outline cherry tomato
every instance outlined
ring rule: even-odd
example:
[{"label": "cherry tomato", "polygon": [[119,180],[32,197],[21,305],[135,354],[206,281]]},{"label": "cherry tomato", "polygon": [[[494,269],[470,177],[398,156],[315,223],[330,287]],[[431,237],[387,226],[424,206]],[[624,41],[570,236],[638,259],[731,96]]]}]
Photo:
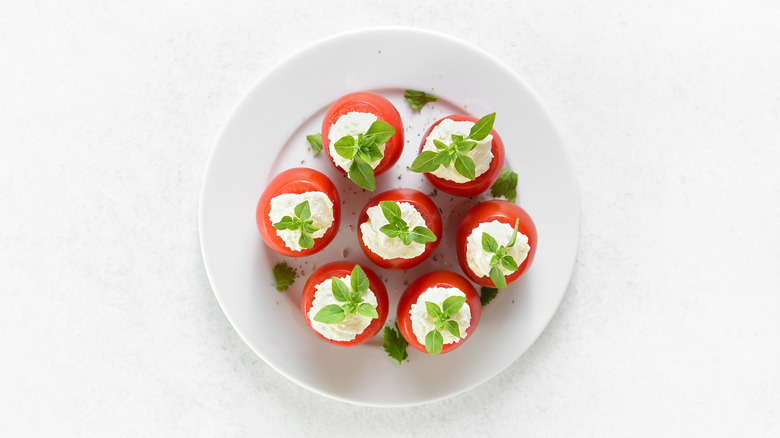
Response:
[{"label": "cherry tomato", "polygon": [[376,297],[378,318],[373,319],[366,329],[350,341],[339,341],[328,339],[313,328],[308,313],[312,307],[317,285],[334,277],[343,278],[351,274],[356,264],[344,261],[339,261],[325,264],[314,271],[305,283],[301,299],[301,310],[305,320],[314,333],[331,343],[342,346],[351,346],[360,344],[375,336],[382,329],[387,318],[389,305],[387,292],[383,282],[373,271],[360,264],[369,281],[369,288]]},{"label": "cherry tomato", "polygon": [[477,277],[468,265],[467,258],[467,238],[479,224],[496,220],[509,225],[514,228],[515,222],[519,219],[518,232],[528,237],[528,243],[530,249],[525,260],[518,265],[518,270],[505,277],[507,284],[516,281],[528,268],[532,264],[537,247],[538,238],[535,224],[526,211],[516,204],[501,200],[492,200],[478,204],[467,212],[462,219],[457,229],[456,244],[458,261],[461,268],[468,278],[480,285],[486,287],[495,287],[489,276]]},{"label": "cherry tomato", "polygon": [[[270,181],[259,199],[256,210],[256,223],[262,238],[271,249],[283,255],[293,257],[301,257],[311,255],[323,249],[332,241],[336,234],[340,223],[340,211],[341,205],[338,191],[334,185],[327,176],[320,172],[309,168],[293,168],[282,172]],[[314,244],[312,248],[299,251],[294,251],[286,246],[284,242],[278,235],[269,217],[271,207],[270,202],[274,197],[284,194],[299,194],[312,191],[317,191],[325,193],[333,204],[333,215],[334,221],[322,237],[314,239]]]},{"label": "cherry tomato", "polygon": [[[416,266],[430,256],[440,242],[442,235],[442,219],[438,208],[428,196],[419,191],[411,189],[394,189],[376,195],[365,205],[358,218],[358,242],[362,250],[371,261],[382,268],[393,269],[406,269]],[[433,232],[438,240],[431,242],[427,242],[423,253],[416,257],[407,259],[401,258],[386,259],[375,253],[364,244],[362,228],[359,226],[368,220],[367,210],[371,207],[377,206],[382,201],[405,202],[411,204],[420,214],[425,222],[425,226]]]},{"label": "cherry tomato", "polygon": [[383,157],[378,165],[374,170],[374,174],[378,176],[391,168],[399,159],[403,150],[404,140],[404,133],[402,121],[399,113],[392,103],[382,96],[368,92],[356,92],[344,96],[335,101],[327,111],[322,124],[322,138],[323,148],[332,163],[343,173],[347,173],[344,169],[336,165],[330,153],[329,148],[330,143],[329,134],[332,125],[343,115],[353,112],[372,113],[379,120],[389,123],[395,130],[395,134],[386,142]]},{"label": "cherry tomato", "polygon": [[472,284],[465,278],[460,275],[450,271],[434,271],[420,277],[409,286],[400,297],[397,309],[397,319],[399,331],[409,344],[420,351],[427,353],[424,343],[419,342],[413,331],[410,313],[412,304],[416,303],[420,295],[432,287],[454,287],[466,294],[466,303],[470,307],[471,317],[470,327],[466,330],[465,337],[454,343],[444,344],[442,350],[442,354],[451,351],[463,344],[471,335],[478,325],[481,314],[481,305],[479,296]]},{"label": "cherry tomato", "polygon": [[[504,165],[505,153],[503,142],[497,132],[491,129],[492,140],[491,151],[493,158],[487,171],[472,181],[468,181],[463,183],[459,183],[440,178],[430,173],[424,173],[425,176],[434,187],[447,193],[457,196],[472,196],[480,194],[492,186],[500,175]],[[429,127],[429,128],[423,136],[419,150],[420,154],[427,140],[434,127],[441,123],[444,119],[450,119],[454,121],[468,121],[476,123],[479,119],[468,115],[451,115],[439,120]]]}]

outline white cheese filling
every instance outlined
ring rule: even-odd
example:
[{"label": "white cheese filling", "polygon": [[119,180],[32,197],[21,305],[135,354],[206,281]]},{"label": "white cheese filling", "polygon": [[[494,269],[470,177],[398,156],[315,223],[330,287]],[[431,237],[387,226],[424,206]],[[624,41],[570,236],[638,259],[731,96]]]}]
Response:
[{"label": "white cheese filling", "polygon": [[[341,167],[343,170],[348,171],[354,159],[346,159],[337,153],[334,144],[343,137],[348,136],[352,136],[357,140],[358,134],[365,134],[368,130],[373,122],[378,120],[375,114],[358,112],[351,112],[341,116],[331,127],[328,135],[329,143],[329,152],[337,166]],[[372,168],[376,168],[382,159],[369,163]],[[384,154],[385,148],[385,143],[379,146],[380,153]]]},{"label": "white cheese filling", "polygon": [[[438,140],[447,145],[452,143],[452,134],[459,135],[465,138],[469,135],[471,129],[476,123],[468,121],[454,121],[450,119],[445,119],[433,128],[426,140],[422,150],[437,152],[440,150],[434,145],[434,140]],[[466,154],[475,162],[475,176],[478,177],[483,174],[489,169],[493,156],[491,150],[493,135],[488,135],[485,139],[476,142],[476,147]],[[469,179],[459,173],[454,167],[454,163],[450,163],[447,167],[442,166],[430,173],[440,178],[458,183],[464,183],[470,181]]]},{"label": "white cheese filling", "polygon": [[[324,307],[328,305],[333,304],[341,306],[345,303],[337,301],[333,295],[332,288],[332,280],[328,279],[315,286],[315,293],[312,305],[307,314],[313,328],[319,333],[330,340],[339,341],[351,341],[368,327],[373,319],[359,314],[360,313],[348,314],[342,322],[334,324],[328,324],[314,321],[314,316]],[[364,302],[368,303],[376,308],[377,304],[377,300],[375,294],[369,288],[363,295]],[[350,286],[351,274],[344,277],[337,277],[347,285]]]},{"label": "white cheese filling", "polygon": [[[319,229],[310,235],[314,239],[322,237],[334,222],[333,209],[333,203],[325,193],[313,191],[299,194],[282,194],[271,199],[270,204],[269,218],[272,224],[279,222],[284,216],[295,217],[294,210],[297,205],[308,200],[311,213],[312,225]],[[300,251],[303,249],[298,242],[301,235],[301,230],[291,230],[287,229],[283,230],[276,229],[276,233],[284,242],[287,247],[294,251]]]},{"label": "white cheese filling", "polygon": [[[494,254],[485,252],[482,245],[482,237],[483,233],[487,233],[495,239],[499,246],[506,246],[508,243],[515,228],[503,222],[495,221],[481,223],[473,229],[467,240],[466,256],[469,267],[476,276],[481,277],[488,277],[491,268],[490,262]],[[518,266],[525,260],[530,249],[528,242],[528,237],[523,234],[518,232],[514,246],[507,249],[507,253],[514,259]],[[499,265],[505,276],[511,274],[512,272]]]},{"label": "white cheese filling", "polygon": [[[391,238],[379,230],[383,226],[389,224],[383,213],[380,204],[367,209],[368,220],[360,225],[364,245],[370,249],[374,253],[387,260],[396,258],[409,259],[419,256],[425,251],[425,244],[413,242],[406,246],[398,237]],[[398,202],[401,212],[401,217],[407,224],[410,231],[418,226],[428,227],[422,216],[412,204],[405,202]]]},{"label": "white cheese filling", "polygon": [[[454,287],[431,287],[421,294],[416,302],[411,306],[410,317],[412,324],[412,330],[418,341],[425,346],[425,338],[428,333],[435,329],[435,319],[428,314],[425,302],[428,301],[437,304],[441,309],[443,301],[452,296],[466,296],[464,292]],[[458,342],[466,336],[466,330],[470,327],[471,317],[471,312],[468,303],[464,303],[460,310],[450,318],[458,323],[460,337],[453,336],[447,329],[439,330],[442,335],[444,344],[449,344]]]}]

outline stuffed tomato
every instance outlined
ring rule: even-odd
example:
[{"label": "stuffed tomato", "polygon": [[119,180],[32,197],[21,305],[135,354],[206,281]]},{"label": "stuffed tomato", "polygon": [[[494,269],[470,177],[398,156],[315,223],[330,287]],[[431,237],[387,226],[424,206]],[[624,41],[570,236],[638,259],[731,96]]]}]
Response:
[{"label": "stuffed tomato", "polygon": [[378,194],[372,198],[363,209],[358,218],[358,238],[359,246],[371,261],[382,268],[393,269],[407,269],[417,265],[429,257],[438,245],[442,235],[442,220],[440,212],[432,200],[422,192],[411,189],[395,189]]},{"label": "stuffed tomato", "polygon": [[292,168],[280,173],[270,181],[259,199],[256,210],[256,223],[261,236],[267,245],[275,251],[285,256],[298,257],[307,256],[318,252],[327,246],[333,239],[339,229],[341,204],[338,191],[329,178],[320,172],[307,168]]},{"label": "stuffed tomato", "polygon": [[403,126],[400,115],[390,101],[380,95],[368,92],[356,92],[344,96],[334,102],[326,112],[322,125],[322,140],[323,148],[334,165],[360,187],[373,191],[375,187],[375,176],[384,173],[398,161],[403,150],[404,140]]},{"label": "stuffed tomato", "polygon": [[536,227],[533,221],[526,211],[516,204],[501,200],[492,200],[478,204],[466,213],[458,226],[456,240],[457,254],[459,265],[468,278],[482,286],[503,289],[523,275],[532,263],[536,251],[538,239]]},{"label": "stuffed tomato", "polygon": [[397,319],[399,331],[409,344],[420,351],[430,354],[446,353],[460,346],[475,330],[479,322],[481,314],[481,307],[479,295],[467,279],[453,272],[447,271],[434,271],[420,277],[409,286],[400,297],[397,309]]},{"label": "stuffed tomato", "polygon": [[418,156],[414,161],[410,169],[415,172],[423,173],[432,185],[438,189],[457,196],[472,196],[482,193],[493,185],[500,175],[503,168],[505,153],[502,140],[493,128],[495,112],[479,119],[466,115],[452,115],[435,122],[426,132],[421,143]]},{"label": "stuffed tomato", "polygon": [[362,343],[375,336],[382,328],[388,316],[388,296],[383,282],[373,271],[354,263],[340,261],[326,264],[315,270],[305,283],[301,300],[301,309],[305,320],[311,329],[320,337],[334,344],[342,346],[352,346]]}]

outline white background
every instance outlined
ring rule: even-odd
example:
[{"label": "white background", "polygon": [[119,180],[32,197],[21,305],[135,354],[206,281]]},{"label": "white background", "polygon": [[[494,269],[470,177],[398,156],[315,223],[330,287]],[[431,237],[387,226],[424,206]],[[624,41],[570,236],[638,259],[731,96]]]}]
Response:
[{"label": "white background", "polygon": [[[230,2],[230,6],[194,2],[0,2],[0,436],[234,436],[282,434],[286,436],[387,435],[446,436],[780,436],[780,20],[780,6],[773,1],[513,2],[394,1],[380,2]],[[573,278],[558,313],[533,347],[502,374],[471,391],[441,402],[412,408],[376,409],[336,402],[303,389],[271,369],[244,344],[223,315],[206,277],[199,249],[197,214],[201,180],[214,140],[233,107],[262,74],[293,51],[337,32],[376,25],[403,25],[437,30],[466,40],[499,57],[526,80],[549,109],[573,155],[582,194],[581,241]]]}]

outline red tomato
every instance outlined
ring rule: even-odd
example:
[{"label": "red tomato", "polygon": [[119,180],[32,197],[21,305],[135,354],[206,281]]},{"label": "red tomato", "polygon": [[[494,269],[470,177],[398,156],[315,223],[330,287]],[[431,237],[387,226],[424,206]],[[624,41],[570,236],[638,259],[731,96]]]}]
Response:
[{"label": "red tomato", "polygon": [[397,319],[399,331],[409,344],[420,351],[427,353],[424,343],[420,343],[413,331],[410,313],[412,304],[416,303],[420,295],[432,287],[455,287],[466,294],[466,302],[470,306],[471,322],[469,327],[466,331],[466,336],[457,342],[443,345],[442,353],[448,352],[463,344],[471,335],[478,325],[481,314],[481,305],[480,298],[475,289],[467,279],[451,271],[434,271],[420,277],[409,286],[400,297],[397,309]]},{"label": "red tomato", "polygon": [[[379,194],[373,197],[361,212],[358,218],[358,240],[360,247],[369,259],[378,266],[389,269],[406,269],[416,266],[427,258],[437,248],[442,236],[442,219],[438,208],[428,196],[419,191],[411,189],[394,189]],[[435,242],[427,242],[423,253],[416,257],[408,259],[399,258],[385,259],[372,251],[364,244],[362,231],[360,225],[368,220],[367,208],[379,205],[381,201],[405,202],[413,205],[423,218],[427,227],[432,231],[437,238]]]},{"label": "red tomato", "polygon": [[335,101],[327,111],[322,124],[322,138],[323,148],[332,163],[342,172],[346,174],[345,170],[336,165],[329,151],[330,140],[328,136],[332,125],[343,115],[352,112],[370,113],[375,115],[377,119],[389,123],[395,130],[395,134],[386,142],[383,157],[378,165],[374,170],[374,174],[378,176],[391,168],[399,159],[403,150],[404,140],[404,133],[402,121],[399,113],[392,103],[382,96],[368,92],[356,92],[344,96]]},{"label": "red tomato", "polygon": [[479,224],[496,220],[514,227],[516,220],[519,219],[518,232],[528,237],[528,242],[530,249],[525,260],[518,266],[518,270],[505,277],[507,284],[514,282],[526,271],[533,261],[537,246],[538,239],[536,227],[533,221],[526,211],[516,204],[502,200],[491,200],[479,204],[468,211],[461,220],[457,230],[456,243],[458,260],[461,268],[468,278],[480,285],[486,287],[495,287],[489,276],[479,277],[469,268],[466,256],[467,250],[467,238]]},{"label": "red tomato", "polygon": [[[256,223],[262,238],[271,249],[283,255],[293,257],[301,257],[311,255],[323,249],[332,241],[336,234],[340,223],[340,210],[341,206],[339,194],[335,186],[326,175],[318,171],[307,168],[293,168],[282,172],[270,181],[259,199],[256,210]],[[298,194],[311,191],[317,191],[325,193],[333,204],[333,212],[334,222],[321,238],[314,239],[314,244],[312,248],[299,251],[294,251],[287,247],[284,242],[278,235],[269,217],[271,199],[282,194]]]},{"label": "red tomato", "polygon": [[339,261],[325,264],[314,271],[309,277],[304,287],[301,299],[301,309],[305,320],[314,333],[331,343],[342,346],[353,346],[364,342],[375,336],[382,329],[387,318],[389,305],[387,292],[383,282],[373,271],[362,265],[361,266],[369,281],[369,288],[376,297],[378,318],[373,319],[365,330],[350,341],[337,341],[328,339],[313,328],[308,313],[311,308],[315,295],[315,286],[333,277],[343,278],[350,274],[356,264],[344,261]]},{"label": "red tomato", "polygon": [[[503,142],[497,132],[491,129],[492,140],[491,151],[493,158],[487,171],[472,181],[468,181],[463,183],[458,183],[437,177],[431,173],[424,173],[425,176],[434,187],[447,193],[457,196],[474,196],[483,192],[492,186],[500,175],[504,165],[505,154]],[[435,122],[426,132],[423,136],[419,150],[421,152],[424,145],[433,128],[446,119],[450,119],[454,121],[468,121],[476,123],[479,119],[468,115],[450,115]]]}]

